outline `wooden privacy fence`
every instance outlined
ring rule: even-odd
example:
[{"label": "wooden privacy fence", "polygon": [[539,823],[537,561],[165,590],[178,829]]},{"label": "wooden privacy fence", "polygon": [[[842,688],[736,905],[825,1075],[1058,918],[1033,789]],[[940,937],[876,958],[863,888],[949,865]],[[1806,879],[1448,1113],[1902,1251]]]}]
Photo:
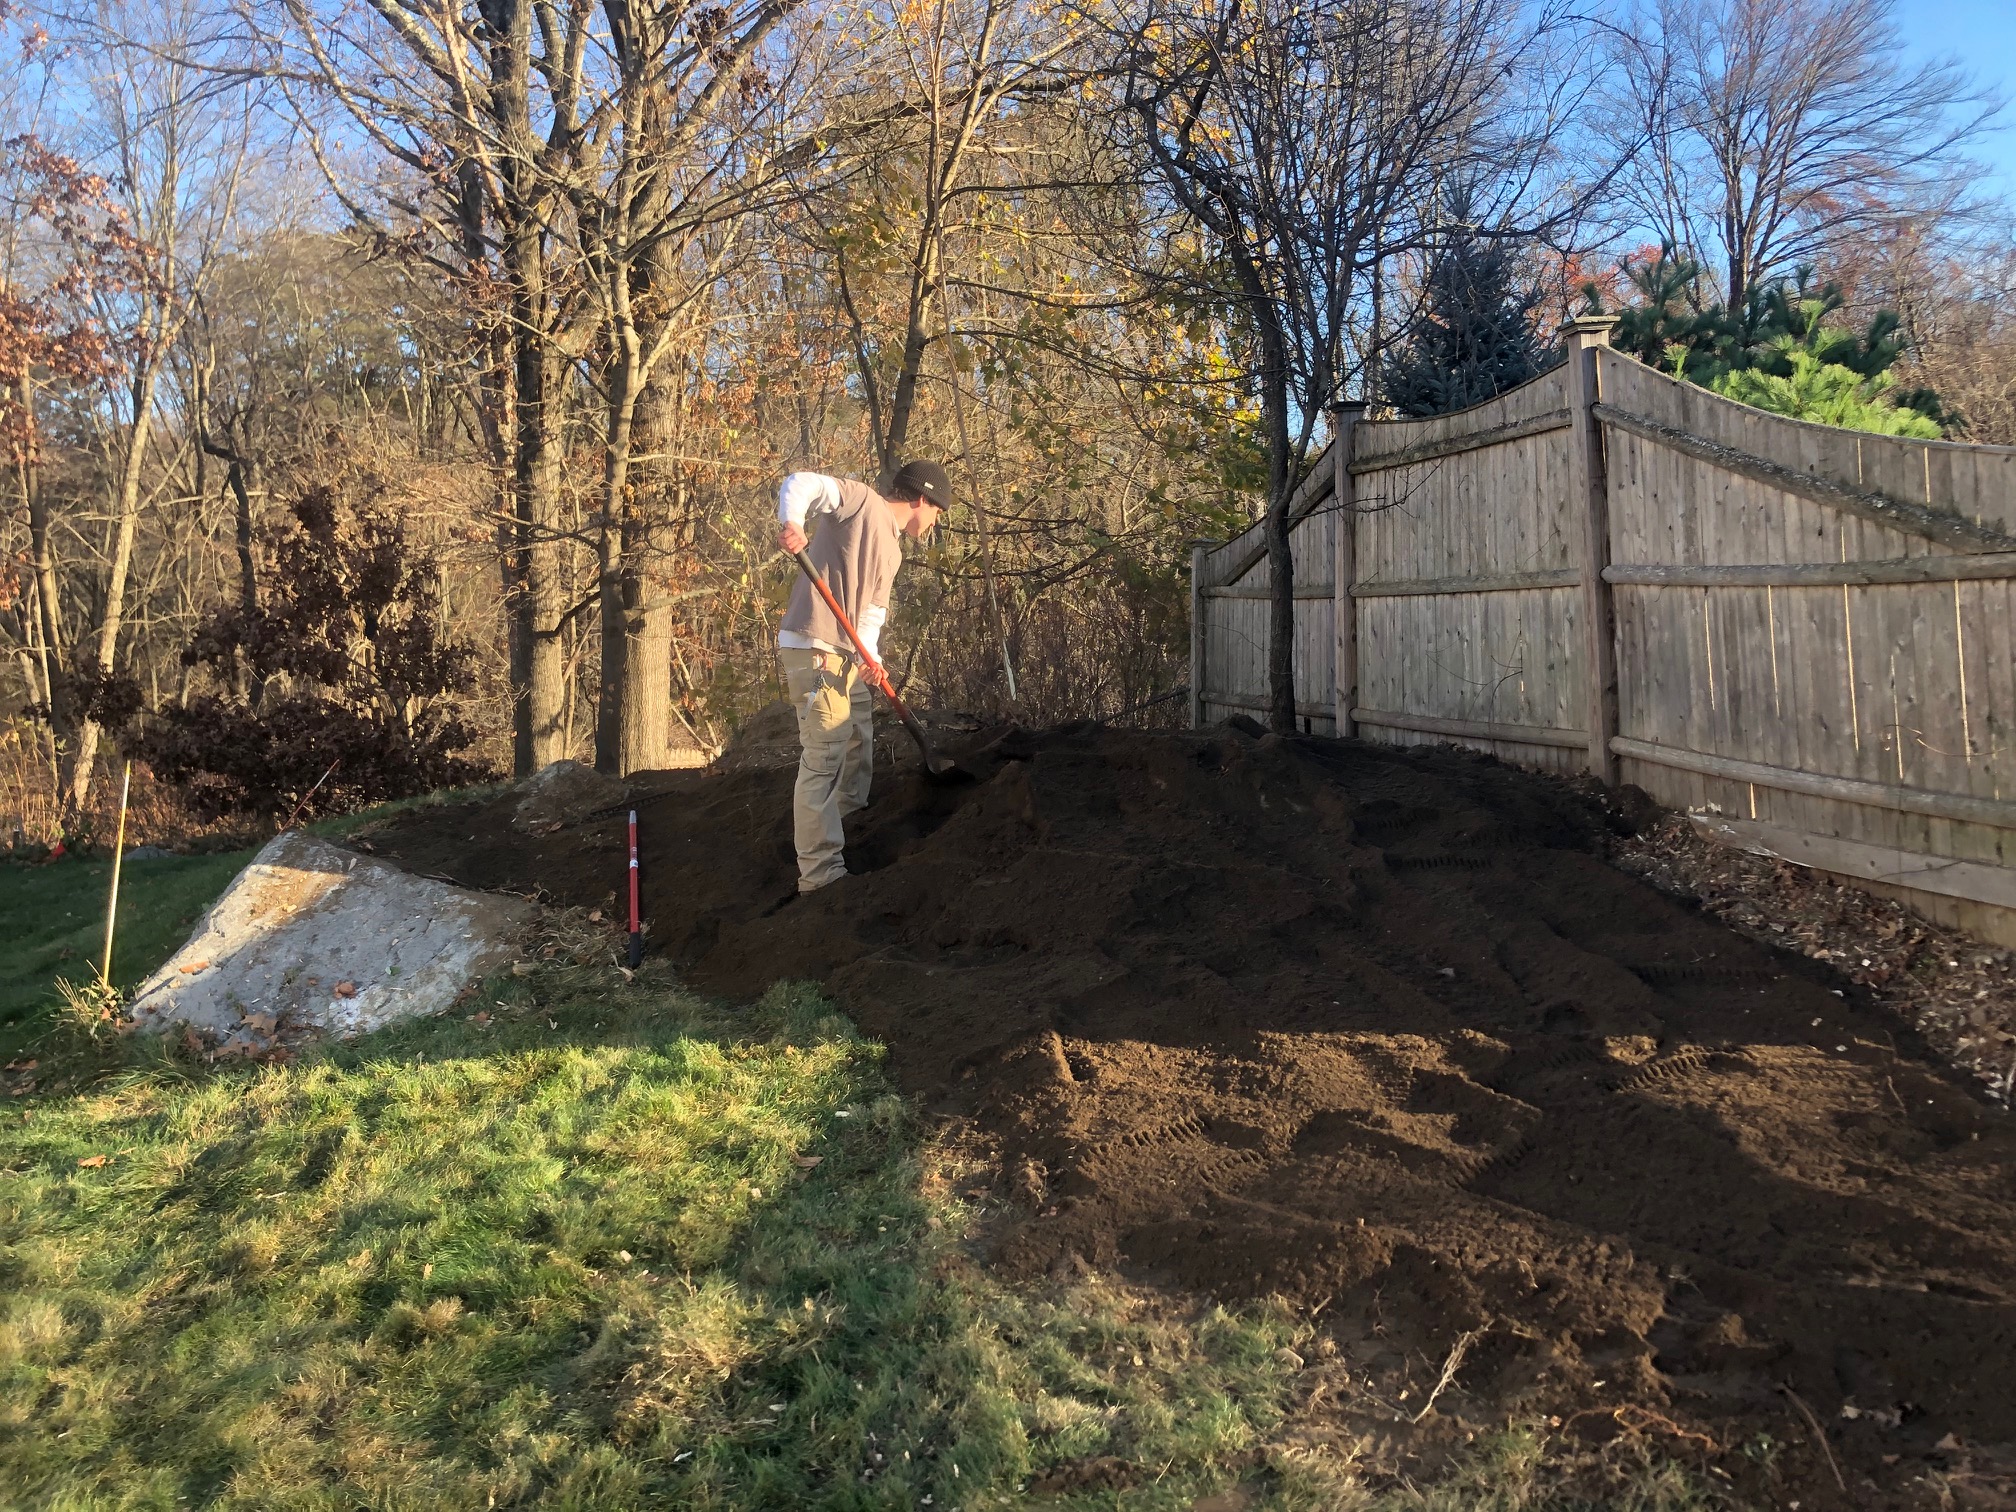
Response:
[{"label": "wooden privacy fence", "polygon": [[[1406,744],[1455,741],[1531,766],[1638,784],[1724,841],[1796,861],[1905,898],[1926,915],[2016,945],[2016,447],[1910,441],[1789,421],[1672,380],[1609,348],[1607,317],[1573,322],[1565,365],[1470,410],[1418,421],[1366,421],[1356,406],[1335,412],[1335,437],[1294,500],[1296,708],[1307,730]],[[1226,544],[1192,548],[1192,723],[1266,709],[1269,608],[1264,542],[1257,526]]]}]

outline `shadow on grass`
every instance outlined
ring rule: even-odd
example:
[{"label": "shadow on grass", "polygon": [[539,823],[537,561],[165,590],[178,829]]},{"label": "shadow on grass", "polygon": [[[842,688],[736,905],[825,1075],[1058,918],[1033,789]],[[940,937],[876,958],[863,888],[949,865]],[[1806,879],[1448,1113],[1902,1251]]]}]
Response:
[{"label": "shadow on grass", "polygon": [[476,1015],[405,1026],[283,1066],[203,1070],[145,1044],[74,1096],[34,1098],[0,1116],[8,1201],[0,1207],[0,1479],[25,1506],[602,1506],[910,1508],[997,1505],[1058,1460],[1122,1456],[1149,1484],[1091,1489],[1066,1504],[1184,1507],[1278,1421],[1287,1393],[1286,1318],[1209,1312],[1173,1321],[1087,1287],[1073,1298],[1012,1296],[982,1278],[959,1245],[969,1219],[869,1046],[810,989],[782,987],[741,1013],[687,998],[660,977],[625,983],[605,968],[570,967],[507,982]]}]

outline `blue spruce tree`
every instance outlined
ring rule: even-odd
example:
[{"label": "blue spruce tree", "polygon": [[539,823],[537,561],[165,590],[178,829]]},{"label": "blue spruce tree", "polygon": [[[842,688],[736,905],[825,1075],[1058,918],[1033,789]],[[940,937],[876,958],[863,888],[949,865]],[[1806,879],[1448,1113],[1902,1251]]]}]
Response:
[{"label": "blue spruce tree", "polygon": [[1418,417],[1459,410],[1481,402],[1537,376],[1555,360],[1535,330],[1534,317],[1543,295],[1523,274],[1521,247],[1511,240],[1484,234],[1471,218],[1472,198],[1460,190],[1449,198],[1447,231],[1431,262],[1422,304],[1403,340],[1382,364],[1382,398],[1403,416]]}]

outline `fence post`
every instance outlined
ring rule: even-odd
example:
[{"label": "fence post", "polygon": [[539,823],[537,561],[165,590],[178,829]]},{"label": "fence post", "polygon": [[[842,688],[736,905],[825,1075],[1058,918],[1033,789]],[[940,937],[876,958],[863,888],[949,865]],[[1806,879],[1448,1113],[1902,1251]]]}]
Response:
[{"label": "fence post", "polygon": [[1566,327],[1571,425],[1571,513],[1581,518],[1580,570],[1585,628],[1587,683],[1586,711],[1590,773],[1608,786],[1616,782],[1616,762],[1611,745],[1618,723],[1618,681],[1611,586],[1602,577],[1611,556],[1604,437],[1592,407],[1600,400],[1597,350],[1608,347],[1616,315],[1587,315],[1573,318]]},{"label": "fence post", "polygon": [[1204,594],[1207,559],[1213,543],[1193,540],[1190,544],[1191,558],[1190,595],[1191,620],[1190,629],[1190,665],[1189,726],[1192,730],[1203,728],[1204,720],[1206,671],[1205,658],[1207,601]]},{"label": "fence post", "polygon": [[1353,480],[1349,469],[1357,427],[1368,406],[1362,401],[1348,401],[1331,406],[1334,510],[1333,616],[1335,631],[1334,664],[1334,706],[1335,734],[1342,739],[1356,736],[1354,712],[1359,696],[1359,671],[1355,600],[1355,497]]}]

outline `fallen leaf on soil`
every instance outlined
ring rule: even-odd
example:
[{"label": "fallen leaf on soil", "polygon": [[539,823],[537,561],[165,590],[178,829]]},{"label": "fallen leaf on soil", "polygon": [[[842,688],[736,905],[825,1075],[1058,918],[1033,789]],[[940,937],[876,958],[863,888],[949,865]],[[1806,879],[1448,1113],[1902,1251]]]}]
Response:
[{"label": "fallen leaf on soil", "polygon": [[600,909],[592,909],[587,916],[589,921],[598,923],[603,921],[604,915]]},{"label": "fallen leaf on soil", "polygon": [[798,1167],[809,1170],[816,1167],[822,1163],[824,1157],[812,1156],[796,1156],[793,1161]]},{"label": "fallen leaf on soil", "polygon": [[84,1168],[94,1168],[103,1167],[107,1162],[108,1156],[100,1154],[92,1156],[79,1158],[77,1162],[78,1166]]},{"label": "fallen leaf on soil", "polygon": [[244,1027],[256,1033],[269,1034],[274,1030],[277,1022],[277,1013],[249,1013],[244,1016],[243,1021]]},{"label": "fallen leaf on soil", "polygon": [[208,968],[210,963],[206,960],[189,963],[179,968],[180,974],[193,974],[198,973]]},{"label": "fallen leaf on soil", "polygon": [[346,999],[356,997],[358,989],[354,980],[346,979],[336,983],[333,989],[334,996]]},{"label": "fallen leaf on soil", "polygon": [[471,1016],[471,1022],[481,1025],[487,1025],[490,1021],[490,1016],[487,1012],[479,1012]]},{"label": "fallen leaf on soil", "polygon": [[11,1072],[33,1071],[38,1065],[38,1058],[18,1059],[7,1064],[4,1069]]},{"label": "fallen leaf on soil", "polygon": [[1964,1447],[1955,1434],[1949,1431],[1933,1447],[1935,1452],[1957,1453],[1962,1451]]},{"label": "fallen leaf on soil", "polygon": [[522,977],[529,975],[536,969],[534,963],[527,961],[514,961],[511,968],[513,976]]}]

